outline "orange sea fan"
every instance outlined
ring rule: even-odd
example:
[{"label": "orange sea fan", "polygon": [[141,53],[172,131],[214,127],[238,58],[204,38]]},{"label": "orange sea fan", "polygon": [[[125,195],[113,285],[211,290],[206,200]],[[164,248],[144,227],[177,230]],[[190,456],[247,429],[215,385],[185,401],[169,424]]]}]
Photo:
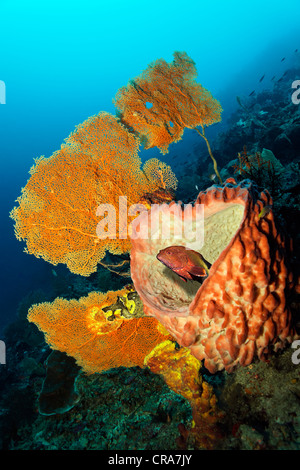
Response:
[{"label": "orange sea fan", "polygon": [[222,109],[218,101],[212,97],[211,93],[195,81],[197,74],[195,63],[185,52],[174,52],[174,63],[168,64],[164,59],[159,59],[152,63],[137,77],[129,82],[127,86],[118,90],[115,99],[115,104],[123,123],[137,133],[146,148],[157,146],[163,153],[167,153],[169,144],[180,140],[185,128],[195,128],[199,126],[203,128],[219,121]]},{"label": "orange sea fan", "polygon": [[[27,252],[54,264],[65,263],[72,272],[86,276],[95,271],[107,251],[118,255],[129,251],[130,243],[127,237],[108,237],[100,240],[95,232],[100,219],[96,212],[99,205],[108,203],[115,208],[116,234],[119,234],[119,196],[126,196],[128,206],[139,202],[144,193],[160,188],[161,181],[142,171],[140,158],[138,154],[139,141],[134,135],[129,133],[116,117],[108,113],[102,112],[80,124],[68,138],[58,151],[48,158],[40,157],[30,171],[31,176],[18,199],[18,206],[13,209],[11,216],[15,221],[15,231],[17,239],[27,241]],[[167,176],[173,175],[172,184],[177,179],[168,166]]]},{"label": "orange sea fan", "polygon": [[126,295],[126,289],[118,291],[110,291],[106,293],[92,292],[87,297],[83,297],[78,300],[68,300],[58,297],[53,303],[47,302],[34,305],[29,309],[28,318],[30,322],[34,322],[45,335],[45,339],[51,348],[61,351],[75,358],[78,365],[82,367],[85,372],[90,373],[100,372],[116,367],[144,366],[144,358],[159,343],[170,337],[156,319],[147,317],[129,318],[123,317],[119,311],[115,311],[112,319],[105,311],[105,307],[109,307],[116,302],[120,296]]}]

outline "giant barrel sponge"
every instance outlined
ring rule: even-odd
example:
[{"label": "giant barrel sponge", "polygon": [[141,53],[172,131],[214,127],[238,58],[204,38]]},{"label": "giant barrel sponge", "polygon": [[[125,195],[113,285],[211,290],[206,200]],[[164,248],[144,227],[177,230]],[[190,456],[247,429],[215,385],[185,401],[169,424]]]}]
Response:
[{"label": "giant barrel sponge", "polygon": [[[142,213],[134,221],[132,229],[131,274],[135,287],[144,304],[144,313],[156,317],[167,329],[180,345],[191,349],[192,354],[199,360],[205,360],[204,364],[211,373],[224,369],[230,372],[239,364],[247,366],[257,357],[263,360],[267,358],[272,350],[276,351],[292,341],[296,337],[287,300],[290,290],[296,285],[289,267],[289,255],[290,245],[277,230],[272,209],[272,200],[267,190],[259,193],[250,179],[238,184],[230,177],[224,186],[214,185],[199,194],[190,212],[186,214],[181,203],[173,203],[154,207]],[[181,245],[199,252],[212,265],[207,276],[201,284],[193,280],[185,282],[170,269],[163,265],[156,257],[160,250],[172,245]],[[183,222],[195,231],[204,228],[204,241],[200,236],[195,240],[188,240],[184,232],[178,240],[178,227]],[[197,219],[196,212],[199,204],[204,206],[204,220]],[[167,238],[160,235],[167,227],[170,233]]]}]

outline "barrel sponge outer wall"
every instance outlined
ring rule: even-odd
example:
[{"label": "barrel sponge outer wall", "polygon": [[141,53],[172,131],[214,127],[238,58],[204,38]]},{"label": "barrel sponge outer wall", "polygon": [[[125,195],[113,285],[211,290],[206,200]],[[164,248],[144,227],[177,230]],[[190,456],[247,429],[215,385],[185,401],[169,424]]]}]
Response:
[{"label": "barrel sponge outer wall", "polygon": [[[296,282],[289,267],[290,243],[284,239],[277,229],[272,208],[272,199],[267,191],[258,192],[255,186],[248,179],[238,184],[230,177],[223,186],[214,185],[198,195],[195,205],[204,204],[204,225],[208,227],[212,216],[222,221],[222,227],[215,225],[216,238],[222,238],[223,234],[229,233],[231,237],[219,251],[210,247],[214,242],[214,236],[205,237],[204,248],[200,251],[212,265],[208,276],[201,285],[193,281],[189,287],[175,274],[162,269],[156,255],[161,247],[157,239],[132,239],[131,264],[131,274],[135,287],[143,302],[145,314],[155,317],[166,327],[180,345],[190,348],[193,355],[199,360],[203,360],[207,369],[212,373],[225,368],[229,372],[233,371],[238,364],[245,366],[250,364],[256,356],[263,361],[273,352],[283,347],[297,337],[293,326],[288,301],[289,292],[295,287]],[[229,229],[234,220],[230,216],[222,217],[227,209],[237,207],[242,208],[240,220],[233,233]],[[146,219],[151,217],[151,211],[141,214],[140,225],[146,223]],[[176,243],[186,245],[185,239]]]}]

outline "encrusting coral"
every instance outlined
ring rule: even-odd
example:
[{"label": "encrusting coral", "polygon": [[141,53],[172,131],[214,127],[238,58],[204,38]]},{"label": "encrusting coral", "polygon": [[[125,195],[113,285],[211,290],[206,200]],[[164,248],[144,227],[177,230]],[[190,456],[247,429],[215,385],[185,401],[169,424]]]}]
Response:
[{"label": "encrusting coral", "polygon": [[192,428],[187,432],[188,440],[196,448],[202,448],[209,449],[213,448],[217,440],[221,435],[218,427],[218,423],[223,416],[217,408],[217,399],[213,392],[213,388],[203,380],[200,373],[201,363],[193,356],[188,348],[177,348],[171,340],[166,340],[158,345],[145,357],[144,363],[150,368],[152,372],[162,375],[169,388],[187,399],[191,406],[193,419]]},{"label": "encrusting coral", "polygon": [[115,223],[117,235],[121,231],[119,224],[119,198],[123,196],[129,206],[138,203],[145,193],[150,193],[163,187],[168,190],[175,190],[177,183],[176,177],[169,166],[156,159],[149,160],[142,169],[138,152],[139,140],[125,129],[115,116],[102,112],[90,118],[76,128],[59,150],[48,158],[40,157],[30,171],[31,176],[18,199],[18,206],[13,209],[11,216],[15,221],[15,232],[18,239],[27,241],[27,252],[54,264],[65,263],[71,272],[87,276],[94,272],[107,251],[118,255],[129,251],[130,243],[127,236],[109,236],[108,231],[106,239],[100,239],[95,231],[101,219],[97,215],[97,209],[100,204],[110,204],[115,210]]},{"label": "encrusting coral", "polygon": [[[133,224],[131,259],[131,277],[144,305],[145,314],[155,317],[163,324],[180,345],[190,348],[192,353],[199,360],[205,359],[205,365],[211,373],[224,369],[230,372],[239,364],[248,366],[256,356],[264,360],[272,350],[277,350],[293,340],[295,333],[287,300],[288,295],[295,283],[288,264],[289,245],[278,232],[272,210],[272,200],[267,190],[258,194],[251,182],[247,180],[238,185],[231,177],[222,188],[215,185],[199,194],[191,212],[187,216],[179,204],[164,205],[161,209],[154,208],[140,215]],[[182,245],[200,252],[211,265],[208,276],[201,285],[195,281],[185,282],[157,260],[156,256],[161,249],[174,245]],[[204,205],[204,246],[202,238],[192,240],[188,234],[182,232],[180,241],[175,229],[184,221],[185,226],[194,226],[201,231],[201,221],[197,224],[196,211],[199,204]],[[170,236],[166,239],[162,234],[166,227],[170,229]],[[151,223],[156,227],[155,236],[151,237]]]}]

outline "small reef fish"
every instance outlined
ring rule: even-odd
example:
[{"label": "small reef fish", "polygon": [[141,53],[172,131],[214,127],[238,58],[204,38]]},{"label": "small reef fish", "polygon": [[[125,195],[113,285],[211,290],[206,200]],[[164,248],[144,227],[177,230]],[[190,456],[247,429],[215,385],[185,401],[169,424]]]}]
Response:
[{"label": "small reef fish", "polygon": [[238,96],[236,96],[237,101],[240,106],[247,112],[248,112],[248,110],[243,104],[241,101],[241,98]]},{"label": "small reef fish", "polygon": [[255,90],[253,90],[249,95],[249,97],[253,95],[255,92]]},{"label": "small reef fish", "polygon": [[271,205],[267,205],[265,206],[264,206],[260,213],[258,217],[261,218],[265,217],[268,213],[269,214],[272,208],[272,206]]},{"label": "small reef fish", "polygon": [[262,82],[263,78],[264,80],[265,74],[260,78],[259,82]]},{"label": "small reef fish", "polygon": [[271,80],[272,81],[277,77],[274,75]]},{"label": "small reef fish", "polygon": [[209,179],[212,181],[215,181],[216,179],[216,175],[217,174],[213,173],[209,175]]},{"label": "small reef fish", "polygon": [[285,57],[281,59],[281,61],[282,63],[285,59]]},{"label": "small reef fish", "polygon": [[159,261],[169,268],[179,276],[186,282],[188,280],[195,280],[202,282],[202,278],[208,276],[211,265],[210,263],[206,261],[202,255],[196,251],[187,248],[183,246],[171,246],[160,250],[156,257]]}]

